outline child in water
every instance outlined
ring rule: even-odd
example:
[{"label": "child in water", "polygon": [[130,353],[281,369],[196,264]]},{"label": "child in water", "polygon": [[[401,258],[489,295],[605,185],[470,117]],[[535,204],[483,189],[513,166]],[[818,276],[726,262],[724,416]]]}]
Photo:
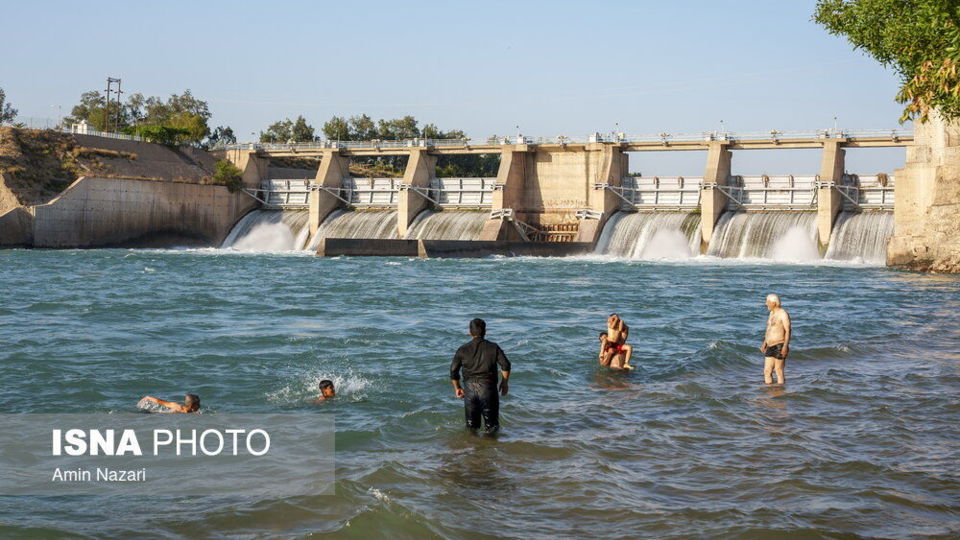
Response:
[{"label": "child in water", "polygon": [[320,381],[319,385],[320,395],[313,403],[319,403],[335,397],[336,395],[335,388],[333,382],[330,380],[325,379],[325,380]]},{"label": "child in water", "polygon": [[619,347],[608,339],[608,332],[601,332],[599,336],[600,347],[600,351],[598,356],[600,364],[605,367],[609,367],[615,369],[633,369],[633,366],[623,366],[624,357],[623,352],[619,350]]}]

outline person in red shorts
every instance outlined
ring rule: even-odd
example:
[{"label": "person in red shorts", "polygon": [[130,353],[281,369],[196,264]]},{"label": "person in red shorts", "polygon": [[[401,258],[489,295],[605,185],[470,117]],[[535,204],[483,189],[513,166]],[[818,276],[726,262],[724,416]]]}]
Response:
[{"label": "person in red shorts", "polygon": [[607,332],[600,335],[601,347],[600,364],[606,366],[619,369],[631,370],[635,368],[630,364],[630,360],[633,350],[632,346],[625,343],[629,335],[629,328],[623,321],[618,314],[614,313],[609,316],[607,322]]}]

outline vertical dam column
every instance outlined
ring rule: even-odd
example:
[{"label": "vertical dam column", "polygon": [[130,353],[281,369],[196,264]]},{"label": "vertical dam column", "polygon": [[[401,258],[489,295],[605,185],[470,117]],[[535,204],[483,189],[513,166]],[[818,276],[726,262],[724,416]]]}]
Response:
[{"label": "vertical dam column", "polygon": [[[492,195],[491,210],[516,209],[521,208],[525,182],[527,151],[526,145],[514,145],[512,146],[503,146],[496,182],[497,188]],[[513,240],[520,240],[519,234],[502,219],[488,219],[478,239],[482,241]]]},{"label": "vertical dam column", "polygon": [[424,195],[410,188],[415,187],[425,189],[429,188],[431,179],[436,176],[436,166],[437,158],[427,153],[427,148],[415,148],[410,151],[410,155],[402,182],[401,189],[398,196],[397,230],[400,238],[404,238],[411,224],[418,214],[429,207],[429,201]]},{"label": "vertical dam column", "polygon": [[709,144],[706,168],[701,193],[701,253],[705,253],[713,234],[717,221],[727,205],[728,199],[717,187],[727,185],[731,172],[732,152],[728,149],[729,141],[713,141]]},{"label": "vertical dam column", "polygon": [[[340,190],[344,178],[349,176],[349,158],[341,155],[338,149],[329,149],[322,153],[321,160],[315,180],[317,186]],[[309,211],[309,229],[311,238],[315,235],[320,225],[330,213],[345,204],[331,192],[320,189],[310,190],[308,199]]]},{"label": "vertical dam column", "polygon": [[267,178],[267,172],[269,164],[269,160],[258,155],[256,150],[248,150],[237,149],[226,151],[225,159],[229,161],[242,171],[242,183],[245,188],[259,189],[261,180]]},{"label": "vertical dam column", "polygon": [[623,178],[629,171],[629,155],[622,150],[620,145],[605,144],[599,145],[600,161],[596,179],[587,178],[587,197],[589,209],[603,212],[600,220],[585,219],[581,221],[577,238],[578,242],[593,242],[597,241],[604,225],[611,215],[620,208],[621,200],[616,193],[608,189],[598,190],[593,188],[593,183],[603,183],[613,187],[621,187]]},{"label": "vertical dam column", "polygon": [[819,237],[819,244],[822,250],[830,241],[833,225],[842,208],[842,197],[837,187],[841,181],[845,166],[845,151],[841,146],[841,140],[827,139],[824,143],[819,176],[820,184],[817,195],[817,221]]}]

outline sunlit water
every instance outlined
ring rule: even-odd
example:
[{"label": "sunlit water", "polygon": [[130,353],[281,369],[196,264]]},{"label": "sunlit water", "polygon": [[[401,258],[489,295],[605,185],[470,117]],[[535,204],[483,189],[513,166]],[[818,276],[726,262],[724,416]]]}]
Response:
[{"label": "sunlit water", "polygon": [[[301,537],[314,533],[360,538],[603,537],[753,537],[789,531],[808,536],[855,535],[893,537],[960,534],[960,353],[960,281],[957,277],[925,276],[859,266],[811,266],[697,259],[669,264],[603,258],[442,260],[342,259],[219,251],[0,251],[4,297],[0,309],[0,412],[132,412],[143,394],[179,398],[187,390],[201,395],[207,413],[268,412],[333,413],[337,423],[337,495],[280,499],[230,500],[159,495],[155,499],[0,497],[0,537],[47,537],[52,535]],[[448,364],[474,316],[487,318],[491,339],[500,343],[515,364],[510,394],[502,404],[503,431],[498,439],[473,437],[462,430],[462,404],[451,395]],[[763,386],[758,347],[766,315],[762,296],[778,291],[793,316],[795,330],[786,389]],[[597,333],[612,310],[631,324],[637,370],[625,376],[596,366]],[[340,396],[319,406],[305,404],[325,376],[337,380]]]}]

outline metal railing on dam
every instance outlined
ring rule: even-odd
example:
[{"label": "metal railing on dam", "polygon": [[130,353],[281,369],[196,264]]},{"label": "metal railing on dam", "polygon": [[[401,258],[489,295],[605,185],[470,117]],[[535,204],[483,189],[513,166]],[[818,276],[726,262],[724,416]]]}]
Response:
[{"label": "metal railing on dam", "polygon": [[269,154],[306,154],[333,149],[357,154],[400,152],[417,148],[425,148],[439,151],[480,153],[499,151],[502,146],[523,145],[565,145],[602,143],[619,145],[628,151],[685,150],[704,150],[710,142],[726,142],[732,149],[765,148],[819,148],[825,140],[841,140],[845,146],[861,147],[908,146],[913,140],[913,131],[898,129],[864,129],[856,130],[826,129],[809,131],[728,132],[670,133],[631,135],[621,133],[595,134],[579,137],[558,136],[554,137],[527,137],[522,135],[481,139],[424,139],[353,141],[324,140],[309,142],[269,143],[242,143],[214,146],[211,151],[241,150],[263,152]]}]

